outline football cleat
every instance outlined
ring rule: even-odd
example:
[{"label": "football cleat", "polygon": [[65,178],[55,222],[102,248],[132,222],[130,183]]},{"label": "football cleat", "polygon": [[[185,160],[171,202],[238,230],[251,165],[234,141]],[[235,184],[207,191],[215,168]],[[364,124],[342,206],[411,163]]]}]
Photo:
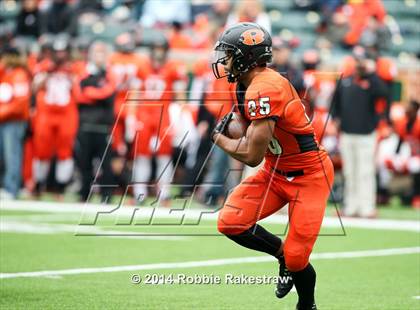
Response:
[{"label": "football cleat", "polygon": [[289,293],[293,286],[293,279],[290,272],[289,271],[286,266],[285,261],[283,256],[282,255],[279,259],[279,277],[275,293],[278,298],[282,298],[286,296]]},{"label": "football cleat", "polygon": [[317,310],[317,308],[315,302],[311,305],[313,306],[307,307],[301,307],[299,304],[299,302],[296,306],[296,310]]}]

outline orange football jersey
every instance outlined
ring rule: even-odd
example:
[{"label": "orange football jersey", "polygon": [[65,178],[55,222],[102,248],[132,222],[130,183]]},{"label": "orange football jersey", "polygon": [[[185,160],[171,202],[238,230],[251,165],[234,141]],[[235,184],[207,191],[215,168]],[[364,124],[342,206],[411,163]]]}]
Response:
[{"label": "orange football jersey", "polygon": [[[117,116],[122,106],[126,102],[127,92],[130,90],[138,91],[142,89],[144,80],[146,77],[149,64],[149,61],[146,56],[140,55],[136,53],[123,53],[117,52],[110,57],[109,64],[109,68],[115,80],[117,86],[117,90],[114,107],[115,107],[115,113]],[[120,116],[124,118],[126,116],[127,110],[122,110]]]},{"label": "orange football jersey", "polygon": [[169,104],[173,99],[174,93],[178,90],[175,82],[182,82],[186,83],[187,77],[185,66],[181,63],[174,61],[167,61],[163,66],[157,69],[150,67],[148,71],[148,75],[144,82],[145,96],[146,100],[153,100],[165,104]]},{"label": "orange football jersey", "polygon": [[[155,117],[159,118],[163,117],[161,121],[169,121],[168,109],[170,104],[175,98],[176,93],[182,90],[186,83],[187,77],[185,67],[180,63],[173,61],[169,61],[159,68],[153,68],[151,65],[147,70],[147,75],[143,82],[143,92],[138,96],[133,96],[130,93],[130,100],[137,98],[141,104],[137,108],[137,112],[142,120],[150,122],[156,122]],[[180,89],[178,85],[179,81],[182,84]]]},{"label": "orange football jersey", "polygon": [[37,111],[51,113],[65,113],[76,110],[76,106],[73,95],[73,74],[71,64],[68,63],[57,68],[52,71],[45,70],[41,70],[37,73],[43,73],[48,72],[48,75],[43,86],[38,92],[36,96],[36,103]]},{"label": "orange football jersey", "polygon": [[6,68],[2,71],[0,71],[0,122],[16,120],[27,120],[29,116],[30,94],[30,89],[31,83],[29,74],[26,69],[19,67],[15,68]]},{"label": "orange football jersey", "polygon": [[284,171],[290,171],[304,169],[309,169],[315,166],[318,168],[321,161],[326,158],[327,154],[318,144],[311,121],[305,112],[305,108],[300,99],[296,91],[288,80],[273,70],[267,68],[254,78],[246,90],[243,85],[237,83],[236,88],[237,107],[244,118],[250,121],[269,118],[275,120],[275,126],[272,140],[270,142],[265,157],[267,169],[276,169]]}]

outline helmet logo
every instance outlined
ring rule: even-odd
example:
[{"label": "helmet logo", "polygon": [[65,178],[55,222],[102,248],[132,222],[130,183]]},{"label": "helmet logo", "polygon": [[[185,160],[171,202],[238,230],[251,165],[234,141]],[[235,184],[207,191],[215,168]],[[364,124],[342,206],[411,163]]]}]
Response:
[{"label": "helmet logo", "polygon": [[250,45],[250,46],[259,44],[263,42],[265,36],[263,31],[259,29],[255,28],[256,29],[250,29],[243,32],[240,37],[240,41],[244,44],[246,45]]}]

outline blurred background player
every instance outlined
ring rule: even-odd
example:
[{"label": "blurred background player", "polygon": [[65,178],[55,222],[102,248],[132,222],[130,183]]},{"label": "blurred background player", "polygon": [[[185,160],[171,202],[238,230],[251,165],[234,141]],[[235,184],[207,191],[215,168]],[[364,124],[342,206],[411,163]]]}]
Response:
[{"label": "blurred background player", "polygon": [[302,71],[293,64],[291,55],[293,47],[293,43],[286,41],[279,37],[273,37],[273,47],[272,45],[273,53],[273,59],[270,67],[275,70],[283,76],[287,78],[300,94],[304,89]]},{"label": "blurred background player", "polygon": [[[420,1],[379,0],[347,1],[290,0],[274,1],[269,0],[167,1],[99,1],[77,0],[67,1],[9,0],[0,2],[0,46],[7,46],[11,42],[27,59],[28,66],[33,78],[47,62],[53,60],[53,43],[64,34],[72,40],[71,60],[73,73],[78,76],[84,72],[87,60],[87,42],[100,39],[114,46],[117,65],[126,57],[128,62],[138,58],[139,75],[132,79],[133,85],[125,82],[117,83],[120,87],[115,104],[116,116],[129,90],[141,91],[150,66],[150,59],[142,55],[158,36],[167,36],[171,47],[168,59],[179,61],[188,69],[190,76],[188,87],[190,99],[186,107],[173,109],[169,113],[174,119],[187,110],[193,111],[195,128],[188,128],[189,132],[198,133],[199,138],[188,141],[188,151],[179,164],[185,163],[187,171],[177,168],[176,184],[186,184],[191,188],[213,178],[215,174],[223,174],[212,168],[214,160],[207,160],[209,153],[209,128],[215,117],[205,106],[205,99],[197,102],[196,98],[203,98],[207,84],[212,82],[205,77],[207,68],[200,73],[196,72],[194,63],[199,59],[209,59],[209,50],[225,26],[240,21],[253,21],[264,25],[273,34],[273,67],[285,72],[307,105],[307,113],[311,114],[309,108],[314,108],[313,123],[317,136],[332,158],[337,172],[341,171],[341,148],[336,126],[328,119],[331,95],[342,71],[344,78],[354,74],[356,60],[350,49],[363,47],[367,56],[376,63],[375,73],[386,84],[387,96],[375,101],[375,115],[381,119],[375,127],[378,146],[390,136],[397,135],[397,123],[389,117],[394,106],[402,111],[408,109],[410,100],[407,91],[411,86],[407,77],[414,71],[418,70],[420,51],[418,43],[419,30],[416,20]],[[138,117],[124,108],[112,136],[112,169],[121,188],[130,183],[132,176],[132,161],[134,154],[134,138]],[[378,182],[378,204],[393,204],[396,200],[407,205],[409,195],[405,198],[394,190],[400,183],[402,192],[411,192],[411,183],[403,182],[412,174],[385,167],[392,177],[388,183]],[[29,193],[34,186],[31,173],[33,132],[36,136],[36,113],[32,113],[36,94],[32,94],[31,101],[30,125],[25,140],[24,181]],[[76,166],[72,184],[66,188],[66,199],[71,199],[81,183],[81,173]],[[172,142],[178,150],[187,126],[187,117],[176,128]],[[52,160],[47,180],[47,192],[55,187],[55,160]],[[340,201],[342,178],[338,176],[335,180],[338,190],[334,196]],[[155,178],[156,162],[153,158],[151,162],[151,179]],[[175,163],[180,155],[176,152],[171,152]],[[387,157],[398,157],[393,151]],[[77,146],[71,151],[79,153]],[[277,45],[277,37],[282,44]],[[46,143],[46,149],[50,148],[50,144]],[[320,137],[325,128],[324,136]]]},{"label": "blurred background player", "polygon": [[74,168],[73,151],[78,125],[78,115],[76,106],[73,95],[73,79],[74,77],[71,64],[69,50],[69,39],[65,36],[59,36],[54,39],[52,60],[47,58],[37,64],[35,71],[36,72],[33,83],[33,88],[36,98],[36,114],[34,122],[34,149],[36,159],[34,163],[34,178],[36,182],[38,190],[45,184],[49,171],[51,161],[56,157],[55,176],[60,192],[64,192],[64,187],[68,184],[72,177]]},{"label": "blurred background player", "polygon": [[[102,202],[110,202],[113,190],[113,176],[111,166],[110,134],[114,123],[114,101],[116,89],[115,82],[111,74],[106,68],[110,52],[110,47],[105,43],[100,41],[96,41],[89,47],[88,54],[88,60],[84,72],[80,74],[75,84],[75,99],[78,103],[79,117],[78,146],[78,163],[82,177],[82,184],[80,195],[82,201],[86,201],[90,195],[92,185],[98,184]],[[93,171],[93,159],[97,159],[100,163],[97,167],[97,173]]]},{"label": "blurred background player", "polygon": [[29,115],[30,95],[30,75],[25,62],[22,56],[16,48],[9,46],[2,47],[0,63],[0,158],[2,158],[4,163],[4,170],[2,186],[4,190],[0,194],[2,199],[14,199],[18,197],[19,192],[21,185],[21,177],[22,157],[25,132]]},{"label": "blurred background player", "polygon": [[42,34],[38,39],[38,50],[30,52],[27,58],[28,66],[33,77],[37,72],[41,70],[40,63],[50,61],[53,57],[53,44],[55,36],[48,34]]},{"label": "blurred background player", "polygon": [[[205,183],[208,184],[208,189],[205,191],[203,199],[206,204],[213,206],[219,205],[226,196],[228,189],[234,186],[225,183],[233,180],[228,179],[232,161],[235,161],[229,155],[216,145],[214,145],[211,152],[210,161],[208,169],[208,173],[205,178]],[[233,109],[234,100],[231,94],[231,87],[226,79],[214,79],[209,83],[204,100],[204,106],[212,115],[215,121],[218,122]],[[235,181],[233,185],[238,185]]]},{"label": "blurred background player", "polygon": [[[377,153],[377,161],[379,190],[378,194],[380,203],[388,205],[393,194],[397,194],[405,204],[410,205],[416,209],[420,208],[420,114],[419,109],[420,103],[420,93],[418,92],[420,84],[419,79],[420,73],[412,74],[409,78],[409,83],[411,87],[407,98],[409,103],[402,103],[394,104],[391,110],[390,117],[393,130],[388,136],[379,141]],[[396,177],[406,177],[395,184]]]},{"label": "blurred background player", "polygon": [[185,94],[187,78],[185,68],[181,63],[174,61],[168,59],[169,46],[168,42],[164,36],[159,36],[154,39],[150,48],[150,63],[144,83],[142,101],[136,107],[137,124],[136,129],[136,137],[134,143],[134,155],[133,172],[134,192],[135,199],[141,201],[147,196],[148,192],[147,182],[149,182],[152,173],[151,160],[155,155],[156,163],[156,178],[159,188],[158,197],[165,202],[169,197],[169,188],[173,175],[173,167],[172,158],[173,150],[172,141],[174,132],[170,122],[169,107],[172,101],[178,101],[181,103],[186,99]]},{"label": "blurred background player", "polygon": [[341,73],[331,70],[326,66],[322,67],[319,52],[313,49],[309,49],[304,52],[302,58],[303,80],[304,88],[300,95],[305,104],[305,107],[308,115],[312,120],[316,135],[322,145],[326,148],[330,155],[334,154],[338,148],[337,133],[336,129],[329,116],[330,112],[330,104],[336,88],[336,81]]},{"label": "blurred background player", "polygon": [[135,132],[133,127],[135,122],[134,109],[133,105],[124,105],[129,90],[134,91],[139,90],[143,87],[147,69],[149,66],[147,57],[136,52],[135,38],[130,32],[125,32],[116,37],[115,44],[116,51],[110,57],[108,64],[110,70],[115,79],[116,91],[114,110],[116,121],[113,136],[113,146],[119,156],[125,156],[129,148],[127,144],[132,144]]}]

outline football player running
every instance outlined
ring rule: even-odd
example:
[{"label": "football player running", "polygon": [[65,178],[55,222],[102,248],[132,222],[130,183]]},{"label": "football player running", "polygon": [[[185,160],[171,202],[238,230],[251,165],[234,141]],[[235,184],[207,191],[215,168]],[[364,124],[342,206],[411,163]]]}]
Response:
[{"label": "football player running", "polygon": [[[318,144],[313,128],[302,103],[296,91],[286,78],[266,67],[272,56],[271,47],[272,43],[269,33],[259,25],[245,22],[237,24],[225,30],[215,47],[217,57],[212,69],[217,79],[226,77],[229,83],[235,83],[235,107],[249,123],[245,136],[239,139],[232,139],[223,133],[232,117],[230,112],[216,126],[212,136],[214,143],[236,159],[250,166],[257,166],[265,159],[264,166],[253,175],[243,180],[229,196],[219,214],[218,223],[218,230],[236,243],[245,247],[270,254],[279,260],[279,279],[276,290],[276,296],[283,299],[295,284],[299,298],[296,309],[316,309],[314,294],[316,273],[309,261],[309,257],[320,230],[326,205],[334,175],[333,166],[325,150]],[[256,223],[280,209],[288,203],[289,231],[284,241]]]}]

